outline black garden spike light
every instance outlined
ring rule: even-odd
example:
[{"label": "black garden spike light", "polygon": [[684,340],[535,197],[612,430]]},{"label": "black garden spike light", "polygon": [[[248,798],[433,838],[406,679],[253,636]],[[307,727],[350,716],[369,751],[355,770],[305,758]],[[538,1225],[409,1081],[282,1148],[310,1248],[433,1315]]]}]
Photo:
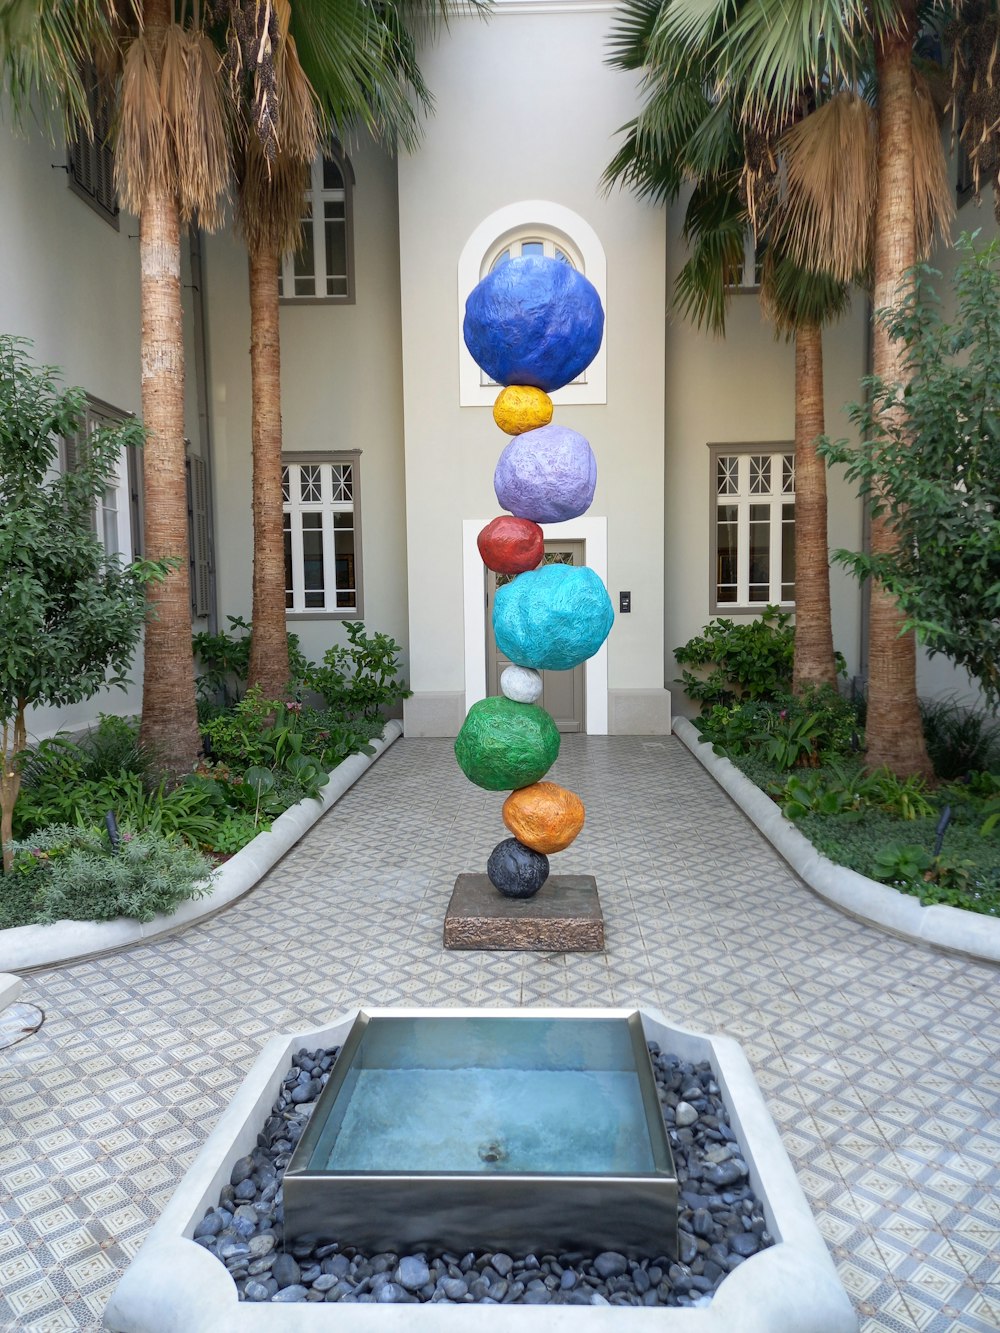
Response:
[{"label": "black garden spike light", "polygon": [[936,828],[936,834],[933,849],[933,855],[935,858],[940,855],[945,834],[951,820],[952,814],[952,810],[950,804],[946,804],[943,809]]},{"label": "black garden spike light", "polygon": [[105,816],[105,823],[109,841],[113,854],[117,855],[119,850],[121,840],[115,811],[109,810]]}]

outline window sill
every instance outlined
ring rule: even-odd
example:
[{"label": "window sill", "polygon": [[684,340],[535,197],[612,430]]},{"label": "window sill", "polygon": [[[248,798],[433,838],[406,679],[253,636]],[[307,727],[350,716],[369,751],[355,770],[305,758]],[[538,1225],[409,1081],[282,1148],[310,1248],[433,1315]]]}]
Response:
[{"label": "window sill", "polygon": [[279,305],[291,307],[299,306],[338,305],[343,306],[356,304],[354,293],[347,296],[310,297],[301,296],[279,297]]},{"label": "window sill", "polygon": [[312,610],[300,611],[286,610],[286,620],[359,620],[363,618],[362,607],[335,611]]}]

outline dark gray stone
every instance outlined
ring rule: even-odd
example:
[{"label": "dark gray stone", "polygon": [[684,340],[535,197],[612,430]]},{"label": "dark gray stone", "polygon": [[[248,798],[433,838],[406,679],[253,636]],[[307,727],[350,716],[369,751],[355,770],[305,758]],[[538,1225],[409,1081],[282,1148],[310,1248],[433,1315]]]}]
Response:
[{"label": "dark gray stone", "polygon": [[624,1256],[615,1252],[604,1252],[595,1258],[593,1266],[597,1273],[604,1279],[615,1277],[628,1272],[628,1261]]},{"label": "dark gray stone", "polygon": [[400,1261],[395,1273],[395,1280],[408,1291],[415,1291],[422,1287],[428,1282],[430,1275],[428,1266],[424,1258],[420,1256],[404,1256]]},{"label": "dark gray stone", "polygon": [[306,1288],[299,1284],[294,1284],[282,1288],[271,1297],[272,1303],[291,1303],[303,1301],[307,1298],[308,1293]]},{"label": "dark gray stone", "polygon": [[290,1254],[284,1253],[278,1255],[271,1269],[272,1275],[280,1288],[299,1284],[301,1272],[299,1264]]}]

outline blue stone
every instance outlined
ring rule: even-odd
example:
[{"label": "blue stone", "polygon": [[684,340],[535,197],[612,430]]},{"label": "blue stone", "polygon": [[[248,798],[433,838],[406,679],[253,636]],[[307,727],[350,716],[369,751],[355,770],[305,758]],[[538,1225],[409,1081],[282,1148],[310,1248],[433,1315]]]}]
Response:
[{"label": "blue stone", "polygon": [[476,363],[497,383],[533,386],[550,393],[575,379],[590,364],[601,345],[605,315],[596,289],[581,273],[563,261],[541,257],[522,257],[500,264],[477,285],[467,299],[463,332],[466,344]]},{"label": "blue stone", "polygon": [[524,573],[497,591],[493,614],[493,628],[499,650],[518,666],[555,670],[571,669],[595,654],[608,636],[615,618],[609,595],[599,577],[589,567],[575,567],[555,564]]},{"label": "blue stone", "polygon": [[563,426],[548,425],[515,437],[503,451],[495,469],[494,487],[500,505],[514,515],[538,523],[566,521],[585,513],[592,503],[597,481],[597,463],[589,442],[577,432]]}]

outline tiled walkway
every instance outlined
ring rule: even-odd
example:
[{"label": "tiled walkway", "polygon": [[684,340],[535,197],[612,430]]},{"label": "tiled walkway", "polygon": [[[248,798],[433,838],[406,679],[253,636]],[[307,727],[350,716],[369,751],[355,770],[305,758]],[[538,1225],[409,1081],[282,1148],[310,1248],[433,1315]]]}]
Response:
[{"label": "tiled walkway", "polygon": [[596,874],[607,923],[606,955],[444,953],[441,924],[456,872],[480,869],[502,830],[499,794],[482,793],[464,780],[445,741],[402,740],[387,754],[250,896],[222,915],[177,936],[103,959],[31,975],[22,998],[47,1014],[39,1033],[0,1055],[0,1327],[42,1333],[98,1327],[107,1296],[268,1034],[320,1022],[353,1004],[593,1005],[651,1003],[693,1028],[727,1031],[742,1041],[867,1333],[986,1333],[1000,1324],[1000,971],[920,949],[848,919],[810,894],[675,739],[567,738],[552,777],[582,794],[589,814],[584,835],[557,860],[560,872]]}]

